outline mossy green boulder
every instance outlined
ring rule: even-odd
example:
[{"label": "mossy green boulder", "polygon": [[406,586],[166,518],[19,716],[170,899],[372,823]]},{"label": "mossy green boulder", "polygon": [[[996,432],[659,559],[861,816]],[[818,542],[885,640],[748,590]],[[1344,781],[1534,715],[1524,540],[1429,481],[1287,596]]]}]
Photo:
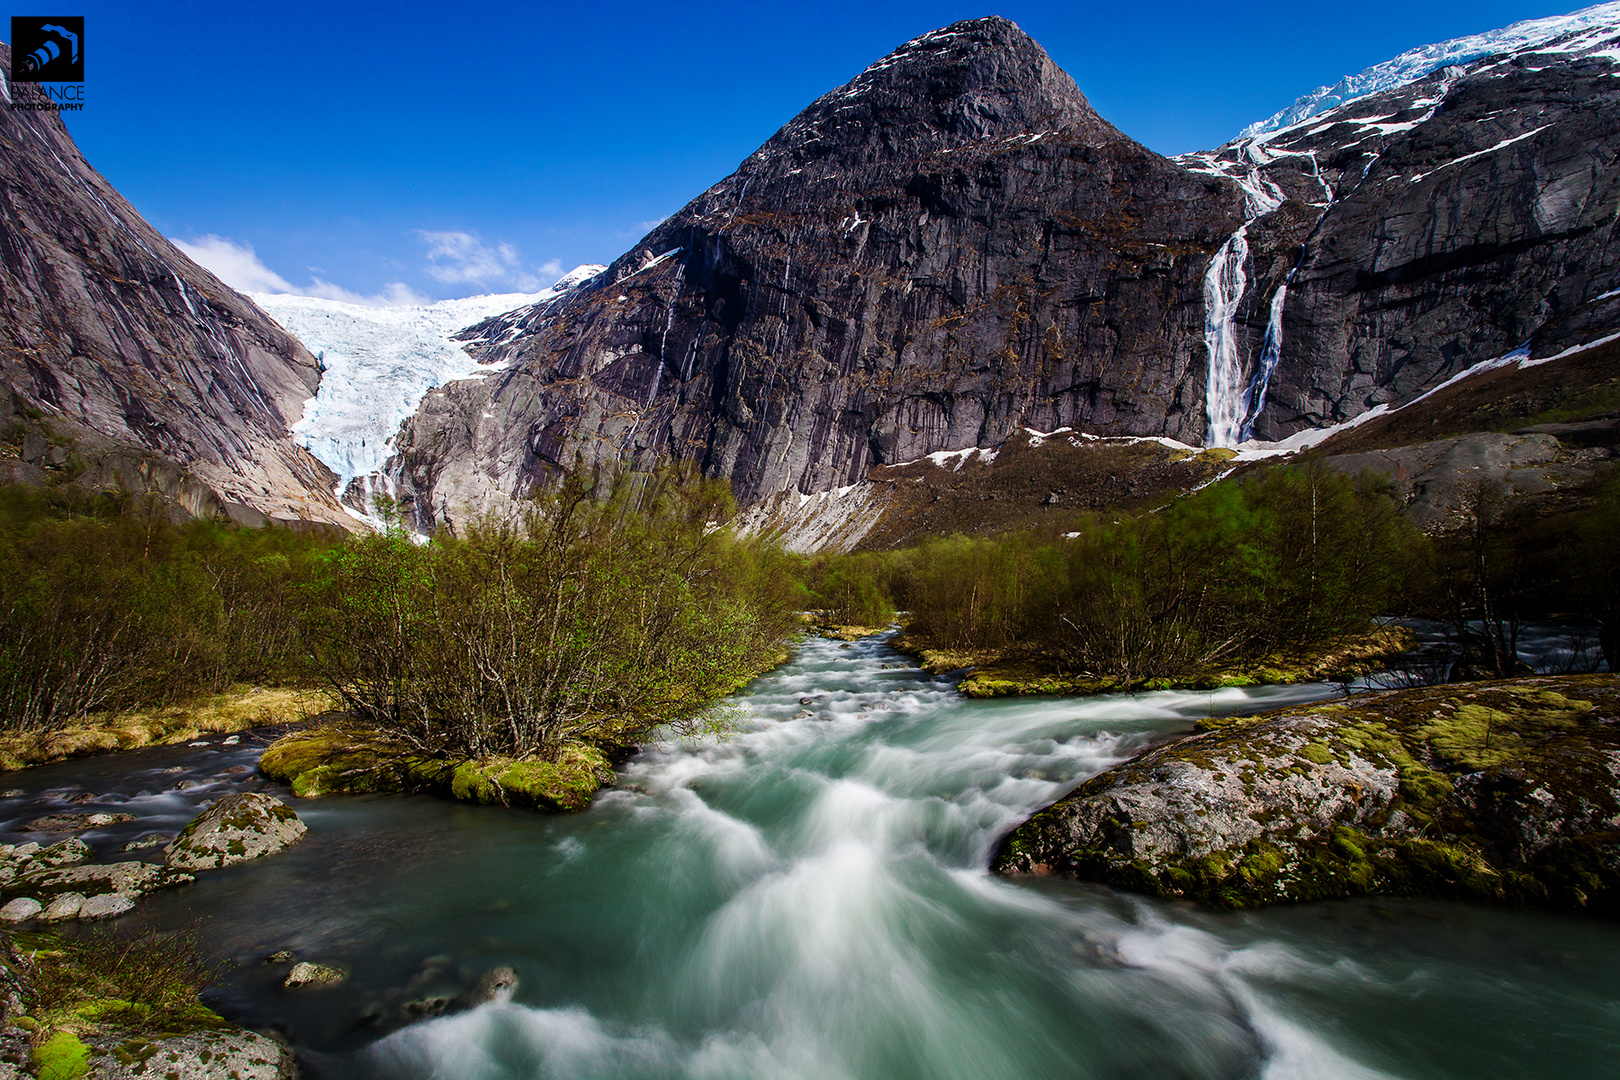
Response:
[{"label": "mossy green boulder", "polygon": [[1367,894],[1451,897],[1572,910],[1620,913],[1620,679],[1610,675],[1540,677],[1403,690],[1283,710],[1255,717],[1204,720],[1197,735],[1153,749],[1096,777],[1006,837],[992,864],[999,873],[1064,874],[1157,895],[1237,907]]},{"label": "mossy green boulder", "polygon": [[576,811],[586,808],[597,790],[614,779],[612,765],[601,748],[585,743],[568,743],[554,761],[497,757],[479,759],[439,757],[387,742],[372,731],[356,725],[330,724],[289,734],[267,748],[259,764],[263,774],[289,783],[297,797],[317,797],[331,794],[432,792],[471,802],[532,807],[560,811]]}]

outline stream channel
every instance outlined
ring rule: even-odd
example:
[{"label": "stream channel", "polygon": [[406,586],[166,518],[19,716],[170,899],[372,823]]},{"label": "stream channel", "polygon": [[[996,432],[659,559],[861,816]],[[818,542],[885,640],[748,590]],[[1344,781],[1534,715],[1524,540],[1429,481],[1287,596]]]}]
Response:
[{"label": "stream channel", "polygon": [[[587,812],[565,816],[466,805],[428,796],[297,799],[249,771],[263,745],[251,735],[33,768],[6,778],[20,790],[0,805],[0,826],[16,841],[21,823],[61,808],[127,810],[139,820],[84,835],[101,859],[144,832],[177,830],[203,802],[242,787],[273,791],[290,801],[311,831],[295,848],[147,898],[121,926],[192,927],[224,965],[208,1003],[237,1023],[282,1032],[298,1047],[305,1076],[377,1078],[675,1078],[881,1080],[1359,1078],[1620,1077],[1620,924],[1443,902],[1362,899],[1245,913],[1215,912],[1066,881],[995,879],[985,869],[1000,836],[1080,782],[1208,714],[1258,711],[1333,694],[1325,685],[1066,699],[968,700],[875,637],[849,645],[813,638],[739,697],[741,731],[724,742],[649,748],[630,760]],[[330,990],[281,990],[286,968],[263,959],[279,949],[349,970],[348,982]],[[484,973],[506,964],[521,978],[512,1000],[455,1009]]]}]

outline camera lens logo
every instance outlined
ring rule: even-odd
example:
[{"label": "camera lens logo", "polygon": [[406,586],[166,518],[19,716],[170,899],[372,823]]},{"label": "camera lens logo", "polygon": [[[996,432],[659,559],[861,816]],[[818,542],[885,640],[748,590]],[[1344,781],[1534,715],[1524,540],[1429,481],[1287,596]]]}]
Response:
[{"label": "camera lens logo", "polygon": [[12,39],[11,81],[16,83],[29,82],[76,83],[84,81],[84,16],[12,16],[11,21]]}]

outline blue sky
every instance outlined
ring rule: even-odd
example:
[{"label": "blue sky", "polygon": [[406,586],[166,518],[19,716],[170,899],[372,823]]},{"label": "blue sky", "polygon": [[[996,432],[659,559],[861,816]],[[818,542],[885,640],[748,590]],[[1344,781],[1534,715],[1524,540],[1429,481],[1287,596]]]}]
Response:
[{"label": "blue sky", "polygon": [[578,263],[610,261],[659,220],[719,179],[805,105],[912,36],[963,18],[999,13],[1021,24],[1075,79],[1104,117],[1149,147],[1168,154],[1214,146],[1314,88],[1416,46],[1584,6],[1578,2],[1363,2],[1351,5],[1072,2],[710,3],[349,4],[69,3],[7,7],[0,29],[9,39],[9,16],[50,10],[85,14],[86,108],[67,121],[83,152],[157,228],[175,239],[202,243],[249,284],[370,297],[446,297],[537,288]]}]

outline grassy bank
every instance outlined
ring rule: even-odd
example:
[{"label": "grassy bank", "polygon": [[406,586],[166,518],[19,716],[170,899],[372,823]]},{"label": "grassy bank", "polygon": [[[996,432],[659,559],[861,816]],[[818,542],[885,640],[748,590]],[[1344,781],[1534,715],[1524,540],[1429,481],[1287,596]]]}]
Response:
[{"label": "grassy bank", "polygon": [[[741,540],[714,526],[734,513],[726,486],[673,467],[650,474],[576,475],[504,516],[478,520],[424,542],[400,529],[346,538],[233,528],[212,522],[171,523],[156,502],[15,489],[0,497],[0,768],[169,742],[332,710],[349,716],[342,728],[326,728],[283,764],[307,791],[434,789],[466,798],[577,808],[607,773],[605,756],[658,730],[702,731],[714,722],[713,705],[779,658],[803,605],[796,562],[765,541]],[[265,686],[324,687],[323,694],[251,689]]]},{"label": "grassy bank", "polygon": [[1114,677],[1091,677],[1069,674],[1035,650],[954,650],[937,648],[926,638],[908,631],[896,636],[895,647],[917,658],[925,670],[936,673],[968,669],[957,688],[963,695],[979,698],[1037,695],[1076,695],[1180,689],[1207,690],[1229,687],[1289,684],[1314,681],[1352,679],[1386,669],[1389,663],[1416,646],[1416,635],[1402,626],[1376,626],[1336,642],[1325,642],[1314,648],[1273,653],[1240,663],[1211,666],[1173,676],[1126,682]]},{"label": "grassy bank", "polygon": [[40,1080],[74,1080],[95,1068],[129,1065],[176,1052],[170,1040],[185,1039],[190,1049],[201,1046],[202,1062],[210,1061],[210,1048],[228,1053],[244,1044],[276,1055],[279,1047],[238,1030],[201,1003],[198,996],[213,974],[191,935],[100,931],[70,940],[53,934],[0,931],[0,981],[16,1003],[0,1036],[0,1057]]},{"label": "grassy bank", "polygon": [[256,727],[297,722],[332,708],[332,694],[318,690],[245,686],[231,688],[180,704],[110,713],[93,713],[53,730],[12,732],[0,736],[0,772],[107,752],[186,743],[205,733],[234,733]]}]

